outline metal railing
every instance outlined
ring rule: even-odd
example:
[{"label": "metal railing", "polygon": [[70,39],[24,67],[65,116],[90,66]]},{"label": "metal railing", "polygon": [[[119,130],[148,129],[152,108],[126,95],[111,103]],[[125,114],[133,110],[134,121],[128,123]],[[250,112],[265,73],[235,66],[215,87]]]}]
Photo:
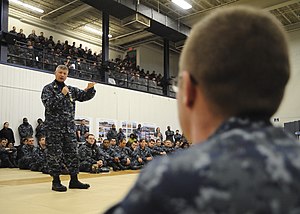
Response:
[{"label": "metal railing", "polygon": [[[160,95],[167,95],[164,92],[164,86],[158,85],[156,81],[140,77],[137,75],[133,75],[126,71],[121,72],[110,68],[109,66],[104,66],[99,62],[92,61],[84,59],[79,60],[66,55],[65,56],[55,53],[55,51],[44,48],[27,47],[26,43],[17,42],[14,44],[8,44],[8,57],[7,62],[13,64],[49,71],[54,71],[57,65],[62,64],[66,64],[69,68],[69,76],[75,78],[80,79],[113,85],[124,88]],[[175,94],[169,85],[165,85],[169,91],[169,97],[175,97]]]}]

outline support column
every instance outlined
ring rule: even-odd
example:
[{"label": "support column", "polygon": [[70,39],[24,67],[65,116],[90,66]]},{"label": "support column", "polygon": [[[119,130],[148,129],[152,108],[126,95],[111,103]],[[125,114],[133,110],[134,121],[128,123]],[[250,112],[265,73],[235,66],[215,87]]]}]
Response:
[{"label": "support column", "polygon": [[103,11],[102,14],[102,33],[103,31],[102,40],[102,63],[104,63],[109,60],[109,36],[108,38],[109,30],[109,15],[108,13]]},{"label": "support column", "polygon": [[[0,25],[1,39],[3,35],[3,32],[8,32],[8,7],[9,5],[8,0],[0,0]],[[0,45],[0,61],[5,62],[7,62],[7,45],[1,42]]]},{"label": "support column", "polygon": [[169,80],[170,76],[169,71],[169,41],[168,39],[164,39],[164,83],[165,83],[163,87],[163,92],[165,96],[169,96],[170,95],[169,86]]}]

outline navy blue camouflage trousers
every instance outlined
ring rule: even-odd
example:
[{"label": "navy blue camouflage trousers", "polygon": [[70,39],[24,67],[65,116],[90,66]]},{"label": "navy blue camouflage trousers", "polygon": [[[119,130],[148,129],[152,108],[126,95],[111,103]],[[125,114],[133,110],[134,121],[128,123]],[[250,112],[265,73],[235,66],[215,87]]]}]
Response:
[{"label": "navy blue camouflage trousers", "polygon": [[47,157],[47,162],[49,170],[49,174],[52,176],[56,176],[62,174],[62,169],[66,169],[70,175],[79,174],[79,160],[77,148],[77,144],[76,137],[75,133],[69,133],[57,131],[48,130],[46,135]]}]

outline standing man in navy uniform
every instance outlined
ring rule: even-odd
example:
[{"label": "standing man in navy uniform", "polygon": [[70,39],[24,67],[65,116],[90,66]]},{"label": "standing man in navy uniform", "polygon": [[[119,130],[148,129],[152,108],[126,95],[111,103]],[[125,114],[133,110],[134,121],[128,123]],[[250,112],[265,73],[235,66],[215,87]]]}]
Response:
[{"label": "standing man in navy uniform", "polygon": [[95,83],[89,83],[86,89],[82,90],[72,86],[68,86],[64,83],[67,78],[69,70],[65,65],[60,65],[56,67],[55,76],[55,80],[51,83],[45,86],[43,89],[41,97],[43,103],[45,107],[45,118],[44,127],[46,135],[47,157],[47,161],[50,175],[53,177],[52,186],[52,190],[63,192],[67,191],[67,188],[61,184],[60,178],[62,162],[65,161],[65,164],[71,177],[69,188],[86,189],[90,187],[90,185],[81,183],[78,179],[77,175],[79,172],[79,162],[77,150],[77,145],[75,132],[76,128],[74,121],[75,113],[75,101],[83,102],[92,99],[95,95],[96,92],[94,88]]}]

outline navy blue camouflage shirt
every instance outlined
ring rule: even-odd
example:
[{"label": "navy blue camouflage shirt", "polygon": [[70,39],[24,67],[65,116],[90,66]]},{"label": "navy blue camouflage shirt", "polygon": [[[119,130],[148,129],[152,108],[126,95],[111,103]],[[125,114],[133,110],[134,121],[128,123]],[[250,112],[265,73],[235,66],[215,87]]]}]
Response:
[{"label": "navy blue camouflage shirt", "polygon": [[123,200],[105,213],[119,214],[138,214],[142,213],[161,214],[231,213],[235,214],[248,213],[279,214],[300,213],[300,143],[280,128],[273,127],[269,122],[237,118],[231,118],[220,126],[214,134],[204,142],[170,156],[154,160],[142,171],[135,185]]},{"label": "navy blue camouflage shirt", "polygon": [[43,103],[45,107],[45,119],[44,126],[45,130],[55,130],[59,131],[63,133],[75,133],[76,127],[74,122],[75,112],[75,101],[83,102],[92,99],[95,95],[96,92],[94,88],[91,88],[85,91],[72,86],[68,86],[69,90],[69,94],[65,95],[61,92],[65,84],[57,82],[58,81],[54,81],[43,88],[41,98]]}]

